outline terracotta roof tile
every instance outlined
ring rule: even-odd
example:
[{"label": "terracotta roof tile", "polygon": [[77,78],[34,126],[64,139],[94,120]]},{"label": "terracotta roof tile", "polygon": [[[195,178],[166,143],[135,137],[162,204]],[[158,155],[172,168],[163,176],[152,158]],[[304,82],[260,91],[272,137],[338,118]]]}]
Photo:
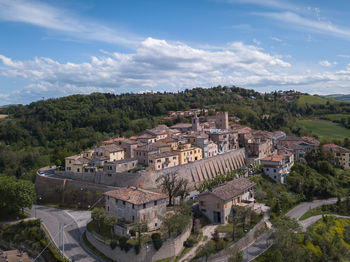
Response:
[{"label": "terracotta roof tile", "polygon": [[212,189],[211,191],[207,190],[198,195],[200,196],[206,194],[212,194],[219,198],[223,200],[229,200],[236,196],[241,195],[246,190],[256,185],[255,183],[248,180],[244,178],[239,178],[231,181],[227,182]]},{"label": "terracotta roof tile", "polygon": [[166,195],[134,187],[125,187],[123,188],[119,188],[116,190],[105,192],[104,195],[120,200],[129,202],[133,204],[138,205],[155,201],[163,199],[167,198],[166,197]]}]

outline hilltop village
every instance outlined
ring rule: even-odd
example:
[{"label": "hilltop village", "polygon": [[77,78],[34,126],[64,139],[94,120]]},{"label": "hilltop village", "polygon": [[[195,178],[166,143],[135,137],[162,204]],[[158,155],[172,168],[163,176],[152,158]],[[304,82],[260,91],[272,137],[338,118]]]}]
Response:
[{"label": "hilltop village", "polygon": [[[291,137],[280,131],[271,132],[260,130],[254,130],[249,127],[240,125],[228,119],[234,120],[236,116],[229,116],[227,112],[218,112],[213,116],[207,116],[208,110],[204,109],[193,109],[188,111],[174,112],[169,112],[169,117],[180,115],[192,118],[192,123],[179,123],[169,127],[165,125],[159,125],[152,129],[148,129],[138,135],[127,138],[121,137],[103,141],[101,146],[76,155],[65,158],[65,173],[86,173],[105,172],[111,176],[115,173],[132,172],[143,170],[157,171],[178,166],[181,166],[243,148],[245,165],[263,165],[265,174],[269,176],[277,182],[284,183],[286,175],[289,173],[294,161],[305,161],[304,157],[307,153],[317,150],[320,144],[318,140],[312,137]],[[324,149],[344,154],[336,154],[335,164],[346,169],[350,168],[348,150],[335,145],[324,145]]]},{"label": "hilltop village", "polygon": [[[261,219],[270,207],[257,203],[255,197],[257,184],[250,177],[262,172],[278,184],[285,184],[292,167],[297,162],[307,163],[307,156],[319,152],[330,152],[331,162],[334,166],[350,170],[350,150],[334,144],[324,144],[321,149],[320,143],[316,138],[306,136],[300,137],[288,136],[282,131],[271,132],[253,129],[239,124],[240,119],[225,112],[218,112],[209,115],[207,109],[193,109],[185,111],[170,111],[165,118],[174,118],[183,117],[192,123],[178,123],[171,126],[161,125],[143,131],[136,136],[112,138],[102,142],[100,146],[65,158],[65,168],[51,167],[40,169],[36,179],[36,191],[39,201],[69,204],[89,207],[104,199],[101,203],[103,208],[92,211],[92,221],[85,234],[88,242],[109,258],[118,257],[118,261],[129,261],[131,256],[133,261],[155,261],[179,254],[188,241],[191,232],[200,232],[194,228],[204,219],[215,228],[219,225],[235,225],[234,219],[239,219],[231,212],[244,212],[238,215],[250,220],[249,224],[254,225],[254,230],[261,230],[267,220]],[[97,225],[101,215],[113,221],[113,234],[109,245],[102,241],[99,231],[91,229],[91,223]],[[158,232],[162,232],[163,247],[148,250],[147,244],[141,245],[140,235],[147,238],[147,234],[158,238]],[[111,249],[112,241],[121,241],[124,237],[135,247],[135,254],[131,254],[126,251],[123,243],[119,243],[118,248]],[[186,199],[185,204],[195,200],[191,212],[183,206],[181,199]],[[135,239],[135,230],[141,230],[141,223],[143,229],[138,234],[140,244],[132,244]],[[244,236],[242,241],[254,240],[253,233]],[[233,236],[223,242],[227,246],[235,241]],[[202,256],[200,251],[195,248],[191,257]],[[221,179],[219,183],[211,184],[216,178]],[[222,249],[217,247],[212,253]],[[270,117],[265,114],[263,118]]]}]

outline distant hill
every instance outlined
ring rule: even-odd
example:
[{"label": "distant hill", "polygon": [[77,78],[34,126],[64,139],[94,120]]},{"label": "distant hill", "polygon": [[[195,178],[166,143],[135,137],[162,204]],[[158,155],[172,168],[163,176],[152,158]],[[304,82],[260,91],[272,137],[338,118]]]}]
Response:
[{"label": "distant hill", "polygon": [[332,95],[327,95],[323,97],[334,99],[337,100],[344,102],[350,102],[350,94],[345,95],[343,94],[330,94]]}]

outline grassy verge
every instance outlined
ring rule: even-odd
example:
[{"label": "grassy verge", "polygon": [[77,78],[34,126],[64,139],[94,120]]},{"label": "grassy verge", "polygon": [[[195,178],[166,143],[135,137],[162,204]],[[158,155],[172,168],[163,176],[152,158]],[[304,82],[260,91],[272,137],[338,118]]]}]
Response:
[{"label": "grassy verge", "polygon": [[107,261],[114,262],[118,262],[115,260],[113,260],[106,256],[101,252],[94,247],[88,240],[86,236],[86,234],[84,231],[83,237],[84,238],[82,238],[85,245],[98,256],[102,258]]},{"label": "grassy verge", "polygon": [[313,216],[325,214],[333,214],[345,216],[350,216],[350,208],[349,204],[350,204],[345,201],[339,204],[333,204],[323,205],[309,210],[301,216],[299,220],[301,220],[301,221]]}]

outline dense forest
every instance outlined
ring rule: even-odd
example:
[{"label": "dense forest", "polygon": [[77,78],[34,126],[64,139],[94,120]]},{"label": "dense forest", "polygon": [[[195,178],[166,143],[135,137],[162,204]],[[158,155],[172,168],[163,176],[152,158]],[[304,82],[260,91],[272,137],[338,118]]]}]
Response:
[{"label": "dense forest", "polygon": [[[311,132],[295,125],[295,121],[302,117],[321,116],[327,114],[350,113],[350,104],[329,99],[302,94],[291,91],[287,92],[288,99],[282,99],[287,94],[279,92],[264,94],[249,90],[236,87],[223,87],[219,86],[209,89],[197,88],[176,93],[123,94],[119,95],[95,93],[88,95],[77,95],[34,102],[28,105],[17,105],[0,108],[0,114],[9,114],[9,118],[0,120],[0,174],[13,175],[19,178],[34,179],[35,170],[40,167],[51,164],[61,165],[65,157],[96,145],[104,139],[116,136],[130,136],[161,123],[169,125],[181,121],[190,121],[186,119],[163,120],[169,110],[186,110],[192,108],[205,108],[223,111],[228,111],[241,119],[240,123],[257,129],[274,130],[284,130],[287,134],[306,135]],[[262,114],[269,114],[270,117],[262,119]],[[312,101],[322,99],[322,104]]]}]

